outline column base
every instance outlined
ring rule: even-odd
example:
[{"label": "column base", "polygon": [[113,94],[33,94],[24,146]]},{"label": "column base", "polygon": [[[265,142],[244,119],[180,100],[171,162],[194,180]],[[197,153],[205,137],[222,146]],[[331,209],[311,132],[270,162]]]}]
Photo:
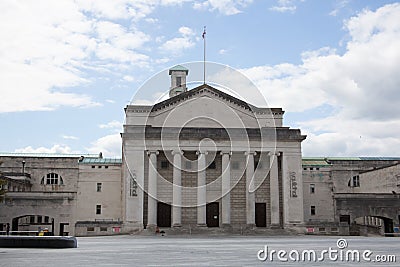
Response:
[{"label": "column base", "polygon": [[256,229],[257,228],[255,224],[246,224],[245,229],[247,230]]},{"label": "column base", "polygon": [[146,226],[146,230],[149,231],[156,232],[157,227],[158,229],[157,225],[151,224],[149,224]]}]

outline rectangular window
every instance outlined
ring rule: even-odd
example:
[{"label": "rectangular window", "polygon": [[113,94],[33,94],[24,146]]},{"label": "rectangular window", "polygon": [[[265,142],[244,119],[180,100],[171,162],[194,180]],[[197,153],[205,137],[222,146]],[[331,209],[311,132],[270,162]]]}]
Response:
[{"label": "rectangular window", "polygon": [[102,190],[102,183],[97,183],[97,192],[101,192]]},{"label": "rectangular window", "polygon": [[106,232],[108,228],[106,227],[100,227],[100,231],[102,232]]},{"label": "rectangular window", "polygon": [[307,170],[307,168],[303,168],[303,170]]},{"label": "rectangular window", "polygon": [[99,169],[103,167],[102,166],[98,166]]},{"label": "rectangular window", "polygon": [[101,209],[101,205],[96,205],[96,214],[101,214],[102,210]]},{"label": "rectangular window", "polygon": [[108,169],[108,166],[105,166],[105,169]]},{"label": "rectangular window", "polygon": [[320,227],[319,230],[319,232],[325,232],[326,230],[324,227]]},{"label": "rectangular window", "polygon": [[94,169],[96,167],[92,165],[91,167]]},{"label": "rectangular window", "polygon": [[315,168],[311,167],[310,170],[313,170]]},{"label": "rectangular window", "polygon": [[44,223],[48,223],[49,222],[49,218],[50,217],[46,216],[44,218]]},{"label": "rectangular window", "polygon": [[87,232],[94,232],[94,227],[87,227]]},{"label": "rectangular window", "polygon": [[167,160],[162,160],[161,163],[161,169],[168,169],[169,165],[169,161]]},{"label": "rectangular window", "polygon": [[177,87],[181,86],[182,80],[181,82],[181,77],[176,77],[176,85]]},{"label": "rectangular window", "polygon": [[30,224],[34,224],[35,222],[35,217],[34,216],[30,216]]},{"label": "rectangular window", "polygon": [[311,215],[315,215],[316,213],[316,207],[315,206],[311,206],[311,207],[310,211]]},{"label": "rectangular window", "polygon": [[316,170],[320,170],[319,166],[318,168],[317,166]]},{"label": "rectangular window", "polygon": [[37,223],[42,223],[42,216],[38,216],[37,219]]},{"label": "rectangular window", "polygon": [[232,164],[232,169],[234,170],[238,170],[239,168],[239,162],[237,161],[233,161]]},{"label": "rectangular window", "polygon": [[360,187],[360,184],[359,175],[355,175],[357,176],[353,176],[353,184],[352,182],[353,187]]},{"label": "rectangular window", "polygon": [[314,194],[315,192],[315,184],[310,184],[310,194]]}]

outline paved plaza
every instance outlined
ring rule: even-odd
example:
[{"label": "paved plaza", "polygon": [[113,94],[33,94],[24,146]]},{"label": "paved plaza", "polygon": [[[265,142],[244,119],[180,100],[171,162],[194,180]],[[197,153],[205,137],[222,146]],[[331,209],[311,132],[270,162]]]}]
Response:
[{"label": "paved plaza", "polygon": [[[268,259],[264,261],[260,261],[257,256],[258,252],[268,246],[268,250],[284,250],[288,253],[293,250],[300,251],[300,255],[303,250],[316,250],[318,258],[322,250],[334,249],[339,250],[337,244],[338,237],[297,236],[293,237],[245,237],[241,236],[233,237],[165,236],[113,236],[111,237],[86,237],[78,238],[78,249],[22,249],[0,248],[0,266],[55,266],[59,267],[64,266],[301,266],[305,265],[312,266],[397,266],[400,259],[400,238],[368,237],[346,237],[347,247],[342,251],[351,250],[358,250],[362,253],[365,249],[373,252],[369,257],[372,261],[368,263],[362,259],[358,262],[347,262],[338,258],[336,261],[331,261],[326,253],[324,261],[308,261],[296,262],[287,258],[287,262],[279,261],[275,253],[273,263]],[[395,255],[397,263],[390,262],[380,263],[375,261],[375,255]],[[263,257],[263,252],[258,256]]]}]

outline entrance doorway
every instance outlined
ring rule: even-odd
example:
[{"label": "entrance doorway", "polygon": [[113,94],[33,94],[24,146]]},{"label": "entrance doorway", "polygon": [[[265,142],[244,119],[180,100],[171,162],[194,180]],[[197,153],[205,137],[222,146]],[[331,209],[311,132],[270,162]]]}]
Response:
[{"label": "entrance doorway", "polygon": [[62,236],[68,236],[69,234],[69,232],[67,231],[65,231],[65,226],[67,226],[70,224],[68,223],[60,223],[59,235]]},{"label": "entrance doorway", "polygon": [[266,203],[255,203],[255,223],[257,227],[266,227]]},{"label": "entrance doorway", "polygon": [[219,203],[217,202],[211,202],[213,203],[208,203],[206,206],[206,223],[208,227],[219,227]]},{"label": "entrance doorway", "polygon": [[157,207],[157,226],[160,227],[171,227],[171,206],[172,205],[161,202],[158,202]]}]

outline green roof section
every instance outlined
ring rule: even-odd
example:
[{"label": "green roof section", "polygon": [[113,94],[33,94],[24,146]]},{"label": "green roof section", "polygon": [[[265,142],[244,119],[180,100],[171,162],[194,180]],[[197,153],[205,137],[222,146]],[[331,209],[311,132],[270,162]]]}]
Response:
[{"label": "green roof section", "polygon": [[122,159],[118,158],[88,158],[84,157],[83,159],[79,161],[79,164],[122,164]]},{"label": "green roof section", "polygon": [[79,158],[83,156],[83,157],[92,158],[97,158],[99,154],[83,154],[85,153],[79,154],[72,154],[52,153],[27,153],[9,152],[0,152],[0,157],[33,157],[52,158]]},{"label": "green roof section", "polygon": [[177,65],[175,66],[170,69],[169,70],[169,75],[171,75],[172,71],[182,71],[186,72],[187,75],[189,71],[190,70],[186,68],[181,65]]},{"label": "green roof section", "polygon": [[321,167],[330,166],[330,164],[326,161],[322,159],[323,160],[315,159],[303,159],[302,161],[302,165],[305,166],[314,166]]}]

